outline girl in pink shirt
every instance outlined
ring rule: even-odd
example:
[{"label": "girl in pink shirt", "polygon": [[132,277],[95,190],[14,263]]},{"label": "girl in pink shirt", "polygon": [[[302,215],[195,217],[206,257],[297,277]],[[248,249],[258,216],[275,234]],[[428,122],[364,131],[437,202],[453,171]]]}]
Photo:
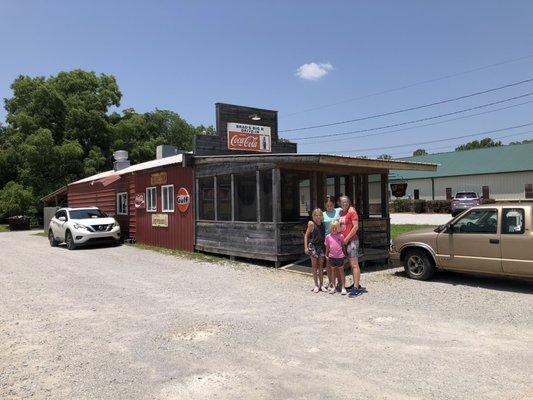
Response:
[{"label": "girl in pink shirt", "polygon": [[[347,292],[345,286],[344,262],[345,258],[344,241],[344,237],[340,232],[341,228],[338,220],[336,220],[331,223],[330,230],[330,234],[327,235],[325,241],[326,253],[329,263],[332,267],[332,274],[333,282],[335,282],[336,276],[341,284],[341,294],[346,296]],[[334,294],[336,290],[335,286],[330,288],[329,294]]]}]

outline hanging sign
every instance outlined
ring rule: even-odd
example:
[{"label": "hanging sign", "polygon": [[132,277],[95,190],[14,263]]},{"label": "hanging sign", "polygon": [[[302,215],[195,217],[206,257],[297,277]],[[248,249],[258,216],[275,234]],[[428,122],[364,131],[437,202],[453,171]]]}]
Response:
[{"label": "hanging sign", "polygon": [[144,193],[137,193],[136,195],[135,193],[134,204],[136,209],[144,209],[145,207],[145,202]]},{"label": "hanging sign", "polygon": [[407,183],[408,182],[402,182],[400,183],[391,183],[390,185],[392,194],[396,197],[398,198],[400,197],[404,197],[406,193]]},{"label": "hanging sign", "polygon": [[180,212],[184,213],[188,210],[190,202],[190,197],[189,193],[186,188],[182,187],[178,190],[177,194],[176,201],[178,209]]},{"label": "hanging sign", "polygon": [[168,214],[152,214],[151,217],[151,223],[152,227],[168,227]]},{"label": "hanging sign", "polygon": [[231,150],[257,152],[271,152],[271,128],[266,126],[262,126],[239,123],[227,123],[227,131],[228,149]]},{"label": "hanging sign", "polygon": [[167,174],[168,173],[165,171],[160,172],[151,174],[151,185],[163,185],[167,183]]}]

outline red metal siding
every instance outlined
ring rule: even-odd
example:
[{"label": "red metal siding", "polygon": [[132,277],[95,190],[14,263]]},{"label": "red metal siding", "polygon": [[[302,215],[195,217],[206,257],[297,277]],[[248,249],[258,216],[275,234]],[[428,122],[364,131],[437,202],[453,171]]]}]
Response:
[{"label": "red metal siding", "polygon": [[[121,179],[105,187],[100,183],[94,183],[93,185],[89,182],[72,185],[68,186],[68,207],[89,207],[93,206],[97,207],[110,216],[114,216],[121,226],[122,235],[129,238],[129,230],[131,225],[130,218],[135,209],[132,205],[132,201],[130,192],[130,187],[131,175],[123,175]],[[129,206],[128,215],[116,215],[116,195],[120,192],[128,192],[129,200]]]},{"label": "red metal siding", "polygon": [[[183,250],[188,251],[194,251],[194,215],[193,192],[193,171],[191,167],[183,167],[177,165],[156,169],[144,172],[137,173],[132,177],[135,181],[134,186],[136,193],[142,193],[146,195],[146,188],[151,186],[151,174],[156,172],[167,171],[167,184],[173,184],[175,193],[174,200],[174,204],[175,212],[163,213],[168,215],[168,227],[152,227],[151,220],[153,212],[146,212],[146,208],[136,210],[136,229],[135,237],[137,242],[151,245]],[[182,187],[186,188],[189,193],[191,200],[188,210],[183,213],[178,210],[176,202],[176,197],[178,190]],[[161,185],[156,185],[157,201],[157,213],[162,213]]]}]

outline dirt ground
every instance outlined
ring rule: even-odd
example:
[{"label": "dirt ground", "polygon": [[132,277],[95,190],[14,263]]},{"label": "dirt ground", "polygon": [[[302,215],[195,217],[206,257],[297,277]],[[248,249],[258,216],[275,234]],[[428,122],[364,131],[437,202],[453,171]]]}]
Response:
[{"label": "dirt ground", "polygon": [[45,238],[23,233],[0,233],[0,399],[74,399],[500,399],[524,399],[533,397],[533,285],[528,281],[473,277],[441,272],[431,283],[408,280],[398,268],[363,273],[362,281],[369,292],[352,300],[339,294],[311,293],[310,277],[255,265],[200,262],[127,246],[69,251],[64,248],[50,248]]}]

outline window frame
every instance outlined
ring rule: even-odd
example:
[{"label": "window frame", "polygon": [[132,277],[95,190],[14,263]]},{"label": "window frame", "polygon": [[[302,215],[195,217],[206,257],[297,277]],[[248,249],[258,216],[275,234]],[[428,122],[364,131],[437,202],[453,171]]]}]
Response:
[{"label": "window frame", "polygon": [[[162,185],[161,188],[161,200],[162,200],[161,204],[161,208],[162,212],[170,213],[175,211],[174,196],[175,196],[174,185],[172,184],[168,184],[166,185]],[[170,186],[172,189],[172,195],[170,200],[168,204],[172,206],[172,209],[165,209],[164,204],[165,197],[164,192],[165,188],[169,188]]]},{"label": "window frame", "polygon": [[[145,191],[146,197],[146,212],[157,212],[157,187],[155,186],[149,186],[151,187],[147,187]],[[149,208],[149,191],[152,191],[152,189],[154,194],[153,209]]]},{"label": "window frame", "polygon": [[[525,215],[526,217],[525,209],[520,207],[505,207],[507,208],[502,208],[501,229],[501,234],[504,235],[523,235],[525,232],[525,226],[526,220]],[[518,211],[521,213],[522,219],[522,227],[520,231],[513,232],[509,232],[505,228],[507,227],[506,220],[506,212],[510,212],[508,211]]]},{"label": "window frame", "polygon": [[[128,192],[117,192],[116,197],[116,209],[117,215],[128,215]],[[120,207],[121,203],[119,199],[124,195],[125,197],[125,212],[121,212]]]},{"label": "window frame", "polygon": [[477,209],[472,209],[467,212],[466,214],[454,221],[453,220],[453,225],[455,225],[460,221],[465,218],[469,215],[474,212],[481,211],[491,211],[496,213],[496,232],[473,232],[455,231],[452,233],[457,234],[464,234],[468,235],[475,234],[492,235],[496,235],[499,233],[498,230],[501,222],[500,220],[500,216],[499,212],[497,208],[475,208]]}]

